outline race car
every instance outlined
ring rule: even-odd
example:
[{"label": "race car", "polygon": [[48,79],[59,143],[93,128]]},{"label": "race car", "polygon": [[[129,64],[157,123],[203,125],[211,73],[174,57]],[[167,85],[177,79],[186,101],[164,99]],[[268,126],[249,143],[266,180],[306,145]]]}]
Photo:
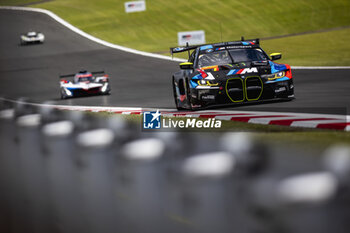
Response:
[{"label": "race car", "polygon": [[44,34],[40,32],[31,31],[20,35],[20,43],[21,45],[37,43],[43,43],[45,39],[45,38]]},{"label": "race car", "polygon": [[294,98],[294,88],[291,67],[287,64],[279,64],[274,61],[282,58],[281,53],[274,53],[268,56],[260,46],[259,39],[245,40],[242,37],[241,41],[235,41],[211,44],[189,46],[170,48],[171,54],[183,52],[187,51],[189,56],[188,61],[180,64],[180,71],[173,74],[172,79],[173,90],[175,102],[177,109],[181,109],[196,110],[216,106],[257,102],[274,99],[286,100],[290,100]]},{"label": "race car", "polygon": [[[111,91],[108,74],[107,76],[104,71],[90,72],[84,70],[79,72],[75,74],[60,75],[60,89],[61,99],[63,99],[80,96],[99,95],[99,94],[106,95],[110,94]],[[70,81],[67,80],[70,76],[74,79]]]}]

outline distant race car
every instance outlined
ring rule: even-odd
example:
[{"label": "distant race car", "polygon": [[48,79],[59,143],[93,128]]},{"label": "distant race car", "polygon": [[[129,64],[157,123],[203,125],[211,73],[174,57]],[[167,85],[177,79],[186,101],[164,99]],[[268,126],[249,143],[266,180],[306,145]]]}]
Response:
[{"label": "distant race car", "polygon": [[21,45],[36,43],[43,43],[45,39],[45,37],[43,33],[40,32],[36,32],[32,31],[24,34],[21,34],[20,41]]},{"label": "distant race car", "polygon": [[[93,72],[81,71],[75,74],[60,75],[60,89],[61,99],[63,99],[80,96],[96,95],[101,94],[106,95],[110,94],[111,90],[109,82],[109,78],[104,71]],[[69,81],[64,78],[73,77],[73,80]]]},{"label": "distant race car", "polygon": [[294,98],[294,88],[291,69],[289,65],[285,64],[279,64],[272,61],[281,59],[282,55],[279,53],[270,54],[270,57],[260,48],[259,39],[249,40],[242,39],[241,41],[236,41],[202,45],[190,46],[171,48],[170,50],[172,54],[188,51],[189,57],[188,62],[179,64],[181,71],[174,73],[172,79],[175,104],[178,109],[184,109],[195,110],[217,105],[223,105],[253,102],[257,102],[270,99],[279,99],[290,100]]}]

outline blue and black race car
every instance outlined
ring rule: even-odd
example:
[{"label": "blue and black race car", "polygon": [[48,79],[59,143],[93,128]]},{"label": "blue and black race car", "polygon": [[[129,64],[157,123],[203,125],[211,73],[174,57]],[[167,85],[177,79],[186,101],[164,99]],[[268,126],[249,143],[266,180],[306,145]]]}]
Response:
[{"label": "blue and black race car", "polygon": [[253,102],[257,102],[274,99],[289,100],[294,98],[294,88],[291,69],[289,65],[285,64],[279,64],[274,62],[283,56],[279,53],[274,53],[269,56],[260,48],[259,39],[249,40],[244,40],[243,37],[241,41],[236,41],[201,45],[170,48],[172,54],[188,51],[189,57],[188,62],[182,63],[180,65],[181,70],[173,74],[173,88],[175,101],[177,109],[186,109],[193,110],[206,108],[211,106]]}]

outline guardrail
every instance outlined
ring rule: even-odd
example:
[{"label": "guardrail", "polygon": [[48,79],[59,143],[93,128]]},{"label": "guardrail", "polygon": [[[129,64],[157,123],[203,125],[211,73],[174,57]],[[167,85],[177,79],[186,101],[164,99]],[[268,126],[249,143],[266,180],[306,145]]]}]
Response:
[{"label": "guardrail", "polygon": [[299,232],[349,232],[349,201],[350,147],[332,147],[323,156],[307,158],[292,156],[283,150],[276,154],[268,145],[259,143],[247,133],[203,134],[176,132],[142,132],[136,125],[116,116],[107,118],[75,111],[63,111],[47,106],[41,107],[26,104],[24,100],[13,103],[2,101],[0,107],[0,232],[33,233],[59,232],[66,233],[100,233],[119,232],[123,233],[158,232],[242,233]]}]

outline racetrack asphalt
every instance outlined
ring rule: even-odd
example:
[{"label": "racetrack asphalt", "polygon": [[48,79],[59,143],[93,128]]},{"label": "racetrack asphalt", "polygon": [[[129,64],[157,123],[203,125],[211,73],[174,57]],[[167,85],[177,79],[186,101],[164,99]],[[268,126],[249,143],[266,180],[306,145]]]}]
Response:
[{"label": "racetrack asphalt", "polygon": [[[42,13],[0,9],[0,95],[12,99],[16,99],[20,97],[28,97],[34,102],[53,101],[57,104],[96,106],[136,107],[175,108],[171,83],[171,75],[179,69],[177,62],[170,61],[133,54],[110,48],[93,42],[66,28],[48,16]],[[304,70],[293,70],[296,99],[292,101],[267,103],[262,104],[231,106],[219,110],[293,112],[337,114],[345,114],[350,115],[350,69],[310,70]],[[86,97],[64,100],[60,100],[59,87],[59,75],[73,73],[84,69],[91,71],[97,71],[104,70],[110,77],[112,90],[112,94],[108,96],[100,96]],[[31,30],[40,31],[45,34],[46,39],[44,44],[20,46],[19,42],[20,34]]]}]

